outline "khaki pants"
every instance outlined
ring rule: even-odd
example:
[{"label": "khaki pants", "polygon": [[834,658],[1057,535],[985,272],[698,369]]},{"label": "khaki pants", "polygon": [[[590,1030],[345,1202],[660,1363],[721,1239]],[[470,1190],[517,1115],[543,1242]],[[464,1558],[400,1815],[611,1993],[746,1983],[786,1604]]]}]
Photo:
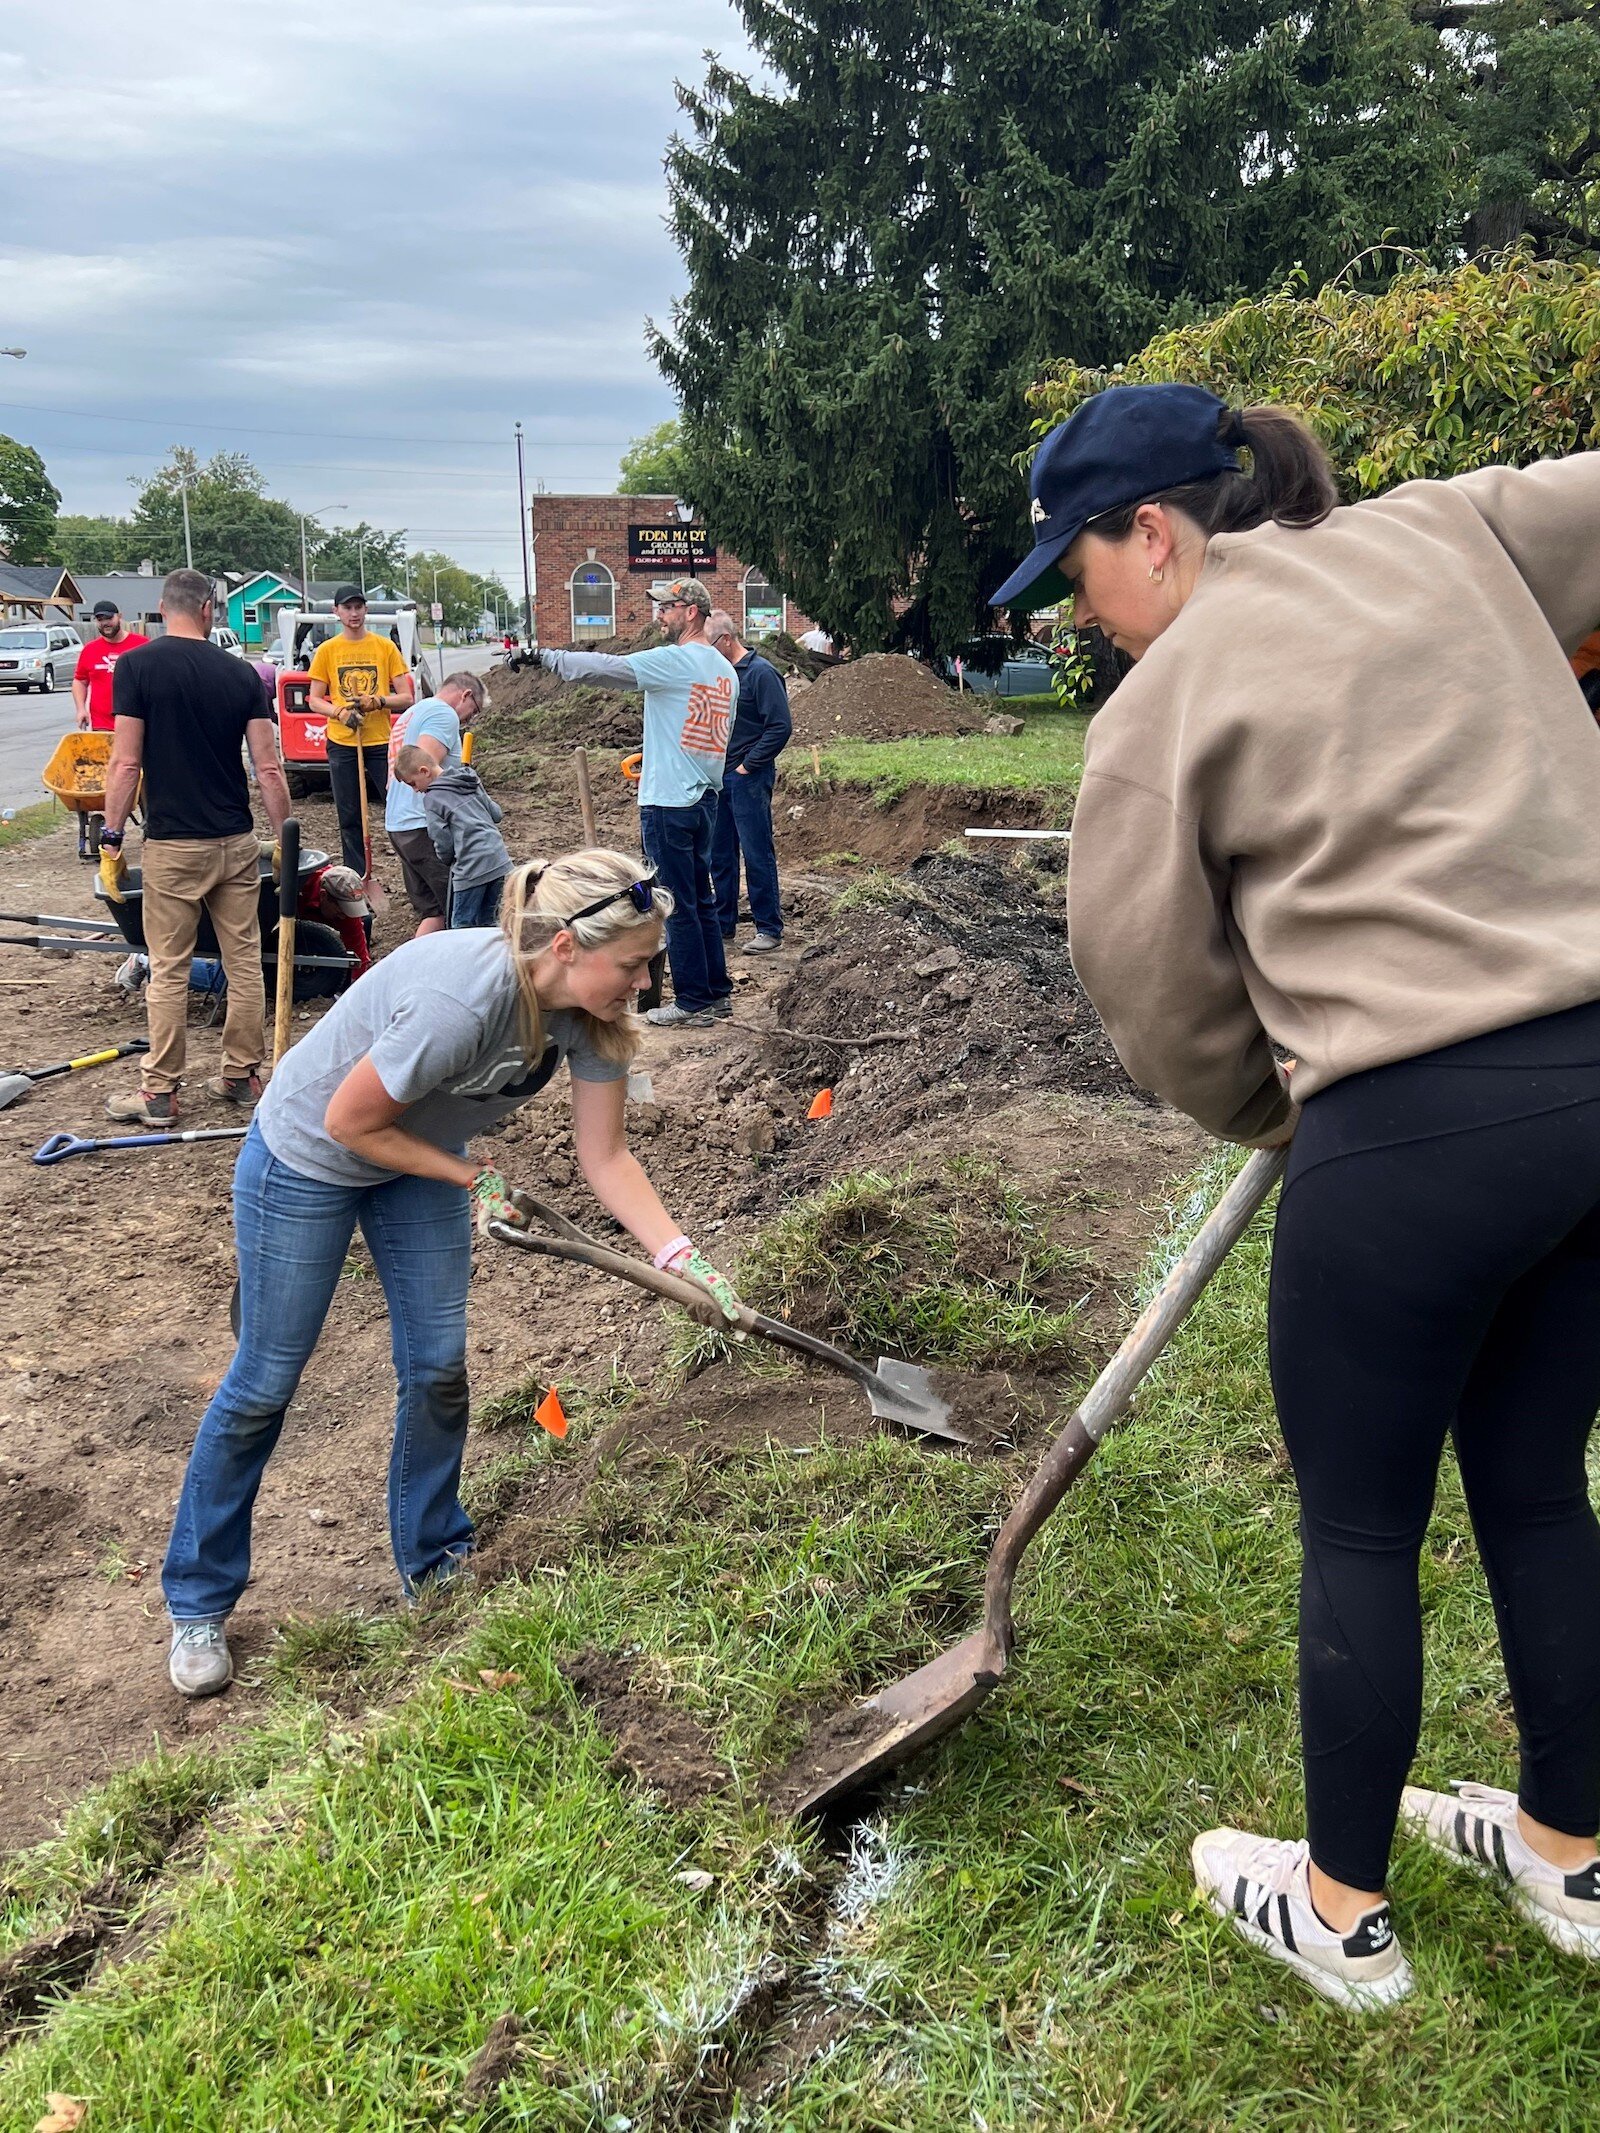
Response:
[{"label": "khaki pants", "polygon": [[142,1089],[151,1094],[176,1091],[185,1066],[190,967],[195,950],[202,905],[208,911],[220,948],[227,985],[222,1072],[229,1078],[242,1078],[257,1070],[265,1049],[264,995],[259,918],[258,843],[253,833],[223,839],[146,841],[142,849],[143,922],[151,969],[147,998],[150,1049],[141,1074]]}]

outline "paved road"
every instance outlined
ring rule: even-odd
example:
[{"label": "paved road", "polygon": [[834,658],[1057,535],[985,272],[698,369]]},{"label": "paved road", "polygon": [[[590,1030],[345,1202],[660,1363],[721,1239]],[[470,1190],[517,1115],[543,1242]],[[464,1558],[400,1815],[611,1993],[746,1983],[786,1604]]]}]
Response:
[{"label": "paved road", "polygon": [[13,690],[0,690],[0,808],[18,808],[49,798],[39,776],[59,736],[75,724],[75,712],[70,687],[60,687],[51,695],[21,694]]},{"label": "paved road", "polygon": [[[0,809],[22,807],[48,798],[39,775],[59,736],[74,725],[74,708],[70,688],[64,686],[48,696],[0,689]],[[487,673],[493,648],[484,644],[444,648],[445,669]],[[431,641],[423,649],[431,667],[433,655]]]}]

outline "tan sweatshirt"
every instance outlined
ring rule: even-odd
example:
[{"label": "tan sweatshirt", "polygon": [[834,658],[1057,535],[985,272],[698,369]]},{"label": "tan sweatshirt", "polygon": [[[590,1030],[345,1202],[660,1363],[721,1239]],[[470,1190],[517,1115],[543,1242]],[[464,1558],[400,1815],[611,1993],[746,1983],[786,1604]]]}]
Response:
[{"label": "tan sweatshirt", "polygon": [[1068,896],[1072,961],[1131,1076],[1225,1138],[1251,1139],[1282,1121],[1288,1103],[1267,1043],[1270,1035],[1299,1058],[1294,1091],[1301,1099],[1359,1071],[1600,997],[1600,739],[1567,657],[1600,620],[1600,451],[1520,470],[1486,469],[1445,483],[1411,483],[1301,531],[1273,526],[1213,538],[1193,596],[1093,721],[1073,830]]}]

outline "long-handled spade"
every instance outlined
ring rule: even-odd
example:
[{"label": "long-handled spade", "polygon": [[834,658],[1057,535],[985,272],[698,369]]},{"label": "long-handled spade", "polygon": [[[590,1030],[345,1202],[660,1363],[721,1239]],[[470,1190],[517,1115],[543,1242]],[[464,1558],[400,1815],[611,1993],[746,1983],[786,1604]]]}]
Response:
[{"label": "long-handled spade", "polygon": [[[875,1368],[816,1336],[756,1312],[741,1303],[738,1328],[851,1376],[866,1394],[872,1413],[909,1431],[963,1445],[971,1441],[950,1419],[950,1404],[939,1395],[929,1371],[893,1357],[880,1357]],[[490,1235],[502,1243],[592,1267],[692,1309],[705,1307],[709,1295],[699,1284],[602,1246],[552,1208],[523,1193],[517,1199],[531,1226],[522,1229],[498,1222],[490,1225]]]},{"label": "long-handled spade", "polygon": [[791,1811],[802,1817],[825,1812],[958,1727],[995,1688],[1006,1670],[1013,1642],[1011,1593],[1021,1559],[1044,1522],[1130,1405],[1135,1391],[1267,1197],[1285,1167],[1287,1149],[1255,1151],[1177,1262],[1123,1343],[1043,1458],[1002,1526],[988,1559],[981,1627],[917,1671],[882,1690],[850,1717],[848,1739],[855,1751],[791,1803]]},{"label": "long-handled spade", "polygon": [[358,723],[355,745],[358,771],[358,788],[363,849],[363,867],[362,892],[376,913],[387,907],[388,893],[374,875],[368,791],[365,770],[365,750]]}]

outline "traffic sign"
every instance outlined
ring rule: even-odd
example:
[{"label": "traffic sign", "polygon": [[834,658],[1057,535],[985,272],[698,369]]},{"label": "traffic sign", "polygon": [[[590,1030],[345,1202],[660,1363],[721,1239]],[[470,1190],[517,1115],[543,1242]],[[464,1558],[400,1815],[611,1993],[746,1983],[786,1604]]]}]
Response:
[{"label": "traffic sign", "polygon": [[430,618],[436,625],[444,620],[444,608],[442,603],[435,601],[430,605]]}]

